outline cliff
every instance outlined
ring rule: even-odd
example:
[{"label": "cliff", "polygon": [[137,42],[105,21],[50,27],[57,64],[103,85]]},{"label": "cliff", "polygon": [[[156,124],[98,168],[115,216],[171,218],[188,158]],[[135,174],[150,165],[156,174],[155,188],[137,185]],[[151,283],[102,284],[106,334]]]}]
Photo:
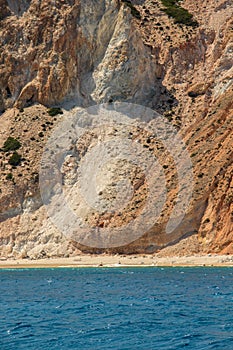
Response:
[{"label": "cliff", "polygon": [[[63,115],[50,116],[48,107],[60,106],[66,114],[78,106],[85,107],[98,103],[112,103],[120,101],[144,105],[163,115],[184,141],[193,165],[194,186],[190,205],[181,224],[168,240],[165,234],[165,228],[171,213],[177,188],[175,163],[151,141],[151,151],[161,160],[169,186],[166,206],[156,224],[140,238],[125,246],[107,250],[113,252],[153,252],[161,250],[160,254],[233,253],[232,155],[233,45],[233,23],[232,18],[233,6],[231,1],[199,1],[184,0],[179,5],[193,15],[191,22],[183,23],[163,11],[165,6],[162,1],[154,1],[74,0],[53,2],[33,0],[12,1],[0,0],[1,15],[0,26],[0,109],[2,113],[0,117],[0,156],[1,196],[0,219],[1,256],[34,258],[73,255],[82,251],[101,252],[106,250],[89,248],[63,236],[50,220],[40,197],[39,184],[40,163],[44,147],[55,126],[62,120]],[[4,143],[9,136],[19,140],[22,145],[18,151],[23,159],[16,167],[8,162],[13,153],[2,150]],[[124,216],[111,218],[111,225],[121,225],[137,214],[134,203]],[[129,130],[135,139],[144,147],[148,146],[146,133]],[[89,217],[90,223],[97,225],[101,221],[105,226],[109,218],[100,215]],[[95,144],[96,135],[89,135],[82,146],[90,151]],[[139,203],[143,203],[145,189],[142,184],[136,185]]]}]

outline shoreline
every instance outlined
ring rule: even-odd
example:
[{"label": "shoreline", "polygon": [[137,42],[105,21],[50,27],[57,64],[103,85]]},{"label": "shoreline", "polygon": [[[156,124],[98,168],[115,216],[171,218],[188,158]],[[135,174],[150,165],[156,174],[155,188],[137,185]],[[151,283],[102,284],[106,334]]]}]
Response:
[{"label": "shoreline", "polygon": [[50,258],[34,260],[28,259],[0,259],[0,269],[33,268],[66,268],[107,267],[233,267],[233,255],[201,255],[177,257],[178,256],[168,257],[161,257],[154,255],[147,255],[133,255],[129,256],[117,255],[82,255],[74,257],[64,258]]}]

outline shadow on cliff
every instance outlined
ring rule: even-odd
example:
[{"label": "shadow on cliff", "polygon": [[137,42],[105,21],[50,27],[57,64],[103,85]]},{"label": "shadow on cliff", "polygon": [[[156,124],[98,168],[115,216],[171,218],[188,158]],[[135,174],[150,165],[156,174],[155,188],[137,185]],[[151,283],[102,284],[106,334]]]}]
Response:
[{"label": "shadow on cliff", "polygon": [[31,0],[20,0],[16,1],[12,0],[8,0],[7,3],[8,7],[12,14],[18,16],[22,16],[24,12],[26,12],[30,6],[31,2]]}]

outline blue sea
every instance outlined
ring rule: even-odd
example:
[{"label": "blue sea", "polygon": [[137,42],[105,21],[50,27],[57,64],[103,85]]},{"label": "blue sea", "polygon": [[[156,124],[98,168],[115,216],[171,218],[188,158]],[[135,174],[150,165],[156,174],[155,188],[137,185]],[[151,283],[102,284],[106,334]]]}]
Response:
[{"label": "blue sea", "polygon": [[144,350],[168,350],[189,349],[208,350],[212,349],[227,350],[233,350],[233,268],[163,268],[155,267],[147,268],[139,267],[137,268],[67,268],[45,269],[5,269],[0,271],[0,350],[7,350],[54,349],[63,350],[78,349],[83,350],[88,349],[129,350],[133,349]]}]

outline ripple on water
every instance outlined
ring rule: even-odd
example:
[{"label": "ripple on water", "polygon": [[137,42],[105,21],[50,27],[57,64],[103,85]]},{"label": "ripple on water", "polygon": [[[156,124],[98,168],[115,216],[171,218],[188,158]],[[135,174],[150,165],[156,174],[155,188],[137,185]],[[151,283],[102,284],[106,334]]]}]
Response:
[{"label": "ripple on water", "polygon": [[161,268],[155,268],[73,269],[40,269],[0,270],[0,277],[0,319],[1,323],[0,334],[0,350],[42,349],[80,349],[84,350],[97,349],[146,349],[157,350],[166,349],[179,350],[183,348],[189,349],[208,350],[212,349],[229,350],[233,348],[233,289],[233,268]]}]

